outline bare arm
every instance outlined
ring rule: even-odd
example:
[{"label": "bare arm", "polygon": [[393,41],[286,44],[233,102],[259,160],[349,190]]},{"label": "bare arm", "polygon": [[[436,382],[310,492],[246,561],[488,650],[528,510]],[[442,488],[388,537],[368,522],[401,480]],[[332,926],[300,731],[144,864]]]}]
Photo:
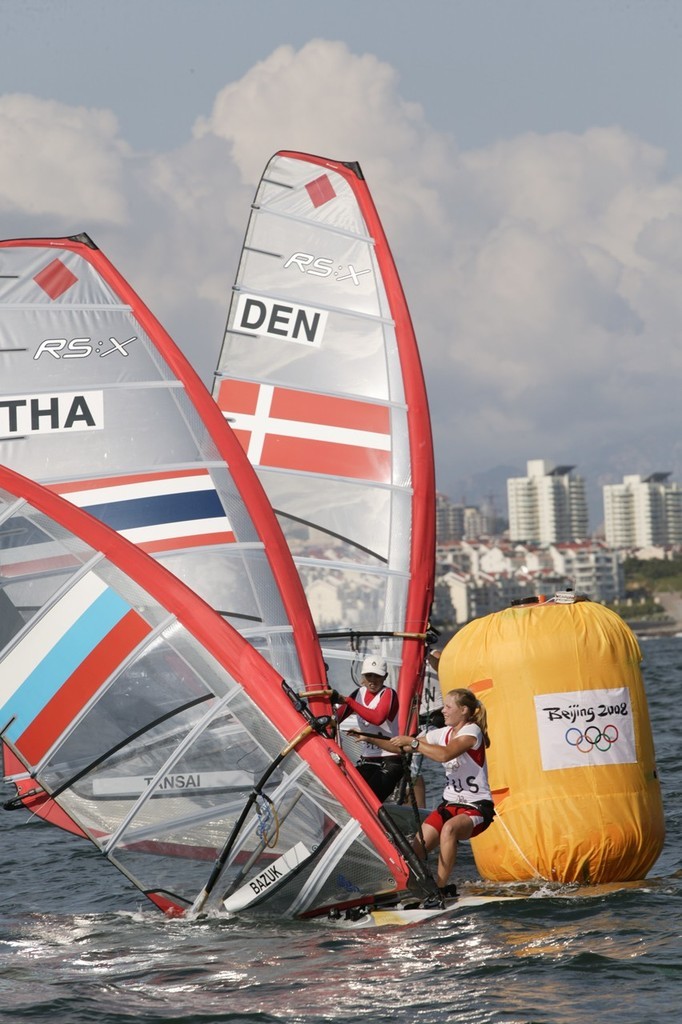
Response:
[{"label": "bare arm", "polygon": [[[349,729],[346,733],[354,738],[371,744],[381,749],[389,751],[392,753],[398,752],[394,744],[393,739],[382,738],[373,734],[364,733],[357,730]],[[411,741],[412,737],[407,737],[408,748]]]},{"label": "bare arm", "polygon": [[[476,738],[468,734],[453,736],[446,745],[436,744],[428,742],[423,734],[418,737],[419,745],[417,752],[438,763],[445,763],[453,759],[476,745]],[[412,737],[406,736],[397,736],[392,738],[384,749],[401,749],[405,747],[411,750]]]},{"label": "bare arm", "polygon": [[476,745],[476,738],[470,735],[455,736],[446,746],[430,743],[425,740],[420,740],[418,751],[423,754],[428,758],[439,763],[445,763],[452,760],[456,757]]},{"label": "bare arm", "polygon": [[[447,745],[435,744],[426,741],[422,733],[419,738],[419,746],[416,752],[422,753],[428,758],[439,763],[446,763],[476,745],[476,738],[469,734],[453,736]],[[412,746],[413,736],[401,735],[387,739],[349,729],[348,734],[387,751],[396,752],[409,752],[413,750]]]}]

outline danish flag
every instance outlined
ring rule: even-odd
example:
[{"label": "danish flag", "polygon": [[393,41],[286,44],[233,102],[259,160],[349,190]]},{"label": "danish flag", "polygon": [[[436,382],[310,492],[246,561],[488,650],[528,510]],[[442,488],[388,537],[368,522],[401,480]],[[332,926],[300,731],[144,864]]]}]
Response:
[{"label": "danish flag", "polygon": [[384,483],[391,483],[390,407],[361,400],[342,398],[264,384],[229,379],[221,382],[218,393],[218,403],[253,465],[361,479]]}]

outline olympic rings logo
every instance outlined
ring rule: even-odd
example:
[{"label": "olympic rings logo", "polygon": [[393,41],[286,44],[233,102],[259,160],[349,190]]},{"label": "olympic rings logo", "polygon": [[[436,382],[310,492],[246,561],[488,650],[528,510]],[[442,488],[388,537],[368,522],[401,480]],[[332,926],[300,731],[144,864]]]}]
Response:
[{"label": "olympic rings logo", "polygon": [[584,732],[575,727],[569,728],[565,734],[566,742],[585,755],[595,749],[606,753],[617,740],[619,736],[618,728],[611,723],[602,729],[594,725],[587,727]]}]

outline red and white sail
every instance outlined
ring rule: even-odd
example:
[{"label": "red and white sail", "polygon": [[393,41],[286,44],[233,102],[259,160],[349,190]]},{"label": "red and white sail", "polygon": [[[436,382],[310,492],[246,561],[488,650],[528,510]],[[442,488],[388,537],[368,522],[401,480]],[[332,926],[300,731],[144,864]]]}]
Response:
[{"label": "red and white sail", "polygon": [[[256,470],[286,535],[318,629],[334,687],[347,692],[357,675],[358,657],[365,650],[382,650],[400,697],[402,727],[410,720],[423,668],[424,640],[433,592],[435,525],[433,454],[427,401],[419,354],[403,290],[380,220],[359,166],[294,152],[279,152],[269,162],[256,193],[231,302],[224,344],[217,369],[214,396]],[[348,631],[356,633],[349,647]]]},{"label": "red and white sail", "polygon": [[[310,708],[292,703],[292,694],[324,688],[324,666],[315,628],[339,636],[351,627],[377,639],[399,677],[405,718],[414,697],[424,642],[383,634],[424,634],[432,589],[433,483],[428,419],[419,364],[404,299],[376,214],[357,170],[318,160],[327,169],[301,187],[314,209],[340,216],[332,197],[344,193],[348,210],[331,232],[356,248],[334,251],[334,276],[341,288],[373,286],[355,310],[322,305],[314,290],[293,300],[256,286],[237,297],[241,341],[261,341],[257,328],[305,353],[315,348],[336,382],[326,387],[265,353],[273,374],[220,376],[234,433],[188,363],[144,304],[87,236],[0,242],[0,655],[0,732],[6,751],[5,766],[23,804],[49,820],[89,838],[159,905],[177,909],[220,892],[228,911],[254,906],[254,885],[269,889],[262,902],[293,916],[373,899],[410,881],[398,848],[409,854],[369,790],[331,738],[304,726],[329,708],[325,700],[311,693]],[[327,276],[328,265],[303,238],[293,254],[298,275]],[[356,656],[331,638],[325,647],[336,687]],[[354,351],[353,384],[338,358],[343,347]],[[375,347],[376,380],[361,383]],[[258,788],[279,755],[273,785]],[[208,884],[204,867],[218,856]],[[274,813],[276,838],[265,819]]]}]

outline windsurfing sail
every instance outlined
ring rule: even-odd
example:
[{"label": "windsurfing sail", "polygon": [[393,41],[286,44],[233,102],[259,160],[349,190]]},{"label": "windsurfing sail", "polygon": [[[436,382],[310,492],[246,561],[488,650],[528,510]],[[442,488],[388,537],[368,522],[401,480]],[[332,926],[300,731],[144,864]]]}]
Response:
[{"label": "windsurfing sail", "polygon": [[332,684],[341,692],[349,692],[359,651],[382,650],[399,693],[402,730],[415,718],[433,588],[435,552],[435,507],[433,457],[428,406],[419,354],[403,290],[380,220],[358,163],[343,163],[295,152],[279,152],[269,161],[255,196],[229,310],[226,334],[216,374],[214,397],[254,465],[289,543],[319,633]]},{"label": "windsurfing sail", "polygon": [[233,625],[287,678],[319,690],[325,671],[308,607],[284,539],[267,500],[243,452],[196,373],[148,308],[87,235],[67,238],[0,241],[0,462],[43,484],[108,525],[158,559]]},{"label": "windsurfing sail", "polygon": [[275,669],[229,623],[157,561],[97,519],[40,485],[0,466],[0,591],[4,607],[0,643],[0,733],[12,757],[12,780],[24,805],[38,811],[47,804],[53,816],[87,838],[159,907],[178,914],[196,903],[209,910],[266,912],[289,916],[311,915],[326,908],[373,902],[377,893],[392,893],[411,883],[410,873],[385,820],[378,820],[375,797],[326,732],[325,720],[311,715]]}]

